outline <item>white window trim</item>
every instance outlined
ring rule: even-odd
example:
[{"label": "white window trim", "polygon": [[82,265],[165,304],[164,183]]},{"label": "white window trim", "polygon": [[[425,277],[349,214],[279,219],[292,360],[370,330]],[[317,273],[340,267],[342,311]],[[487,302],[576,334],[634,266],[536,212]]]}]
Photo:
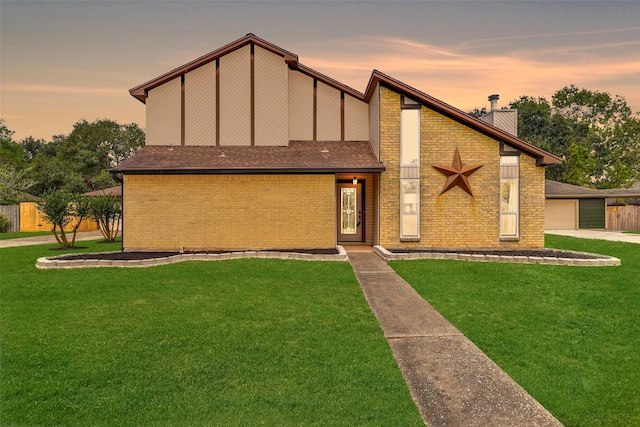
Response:
[{"label": "white window trim", "polygon": [[[399,226],[400,230],[400,238],[408,240],[419,240],[420,236],[420,196],[421,192],[420,183],[420,179],[416,178],[404,178],[400,180],[400,222]],[[404,212],[404,190],[403,192],[404,183],[408,181],[417,181],[416,202],[416,213],[408,214]],[[416,234],[405,234],[403,228],[405,215],[410,216],[415,216],[417,223],[417,230]]]},{"label": "white window trim", "polygon": [[[500,163],[500,173],[502,176],[502,166],[518,166],[518,178],[500,178],[499,206],[500,214],[499,227],[501,239],[519,239],[519,221],[520,199],[519,173],[520,169],[520,160],[518,156],[502,156]],[[517,202],[515,211],[502,211],[503,195],[503,183],[509,181],[515,181],[516,196]],[[503,218],[508,216],[515,216],[515,234],[503,234],[502,229]],[[516,161],[512,163],[502,163],[503,159],[507,158],[512,158]]]},{"label": "white window trim", "polygon": [[[400,159],[401,167],[411,167],[420,168],[420,157],[421,149],[420,151],[421,139],[421,124],[420,109],[413,108],[411,109],[401,109],[400,126]],[[404,145],[405,147],[404,138],[408,132],[405,129],[405,111],[408,115],[411,112],[417,113],[417,156],[417,163],[411,163],[407,164],[403,163],[404,157]]]}]

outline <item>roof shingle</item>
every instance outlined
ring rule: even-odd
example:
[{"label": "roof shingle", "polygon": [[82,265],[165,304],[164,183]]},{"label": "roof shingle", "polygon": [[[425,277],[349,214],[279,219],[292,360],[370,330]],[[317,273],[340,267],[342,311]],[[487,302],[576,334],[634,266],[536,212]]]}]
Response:
[{"label": "roof shingle", "polygon": [[384,165],[377,160],[368,141],[291,141],[288,146],[146,146],[110,171],[118,173],[321,173],[350,172],[384,172]]}]

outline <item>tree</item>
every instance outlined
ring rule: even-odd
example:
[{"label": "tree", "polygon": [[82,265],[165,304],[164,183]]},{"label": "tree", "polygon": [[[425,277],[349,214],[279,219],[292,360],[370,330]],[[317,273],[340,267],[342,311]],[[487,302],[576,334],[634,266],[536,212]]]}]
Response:
[{"label": "tree", "polygon": [[36,156],[46,145],[46,141],[43,139],[36,139],[31,136],[29,136],[18,142],[21,146],[25,156],[25,160],[32,161]]},{"label": "tree", "polygon": [[617,96],[613,97],[607,93],[576,88],[573,84],[558,91],[552,96],[552,103],[541,97],[523,96],[511,103],[510,107],[518,110],[518,121],[519,137],[563,158],[562,164],[548,167],[545,173],[548,179],[599,188],[623,187],[632,184],[634,180],[640,179],[640,122],[637,114],[633,114],[623,97]]},{"label": "tree", "polygon": [[14,205],[19,203],[24,197],[24,195],[35,183],[27,177],[30,171],[29,169],[21,171],[16,169],[13,165],[7,164],[0,164],[0,205]]},{"label": "tree", "polygon": [[31,161],[33,165],[33,179],[38,182],[34,189],[35,194],[41,194],[47,191],[62,189],[72,193],[79,193],[111,187],[115,184],[108,170],[127,158],[144,145],[145,137],[144,131],[135,123],[121,125],[114,120],[103,119],[90,122],[83,119],[77,122],[69,135],[55,135],[51,142],[40,145],[38,141],[25,139],[24,151],[29,155],[35,153]]},{"label": "tree", "polygon": [[468,112],[468,114],[476,118],[479,118],[487,114],[487,110],[485,106],[480,109],[476,107],[473,111]]},{"label": "tree", "polygon": [[89,217],[98,223],[100,229],[106,241],[111,242],[115,241],[119,231],[119,222],[121,218],[121,203],[119,197],[107,195],[91,197],[89,209]]},{"label": "tree", "polygon": [[[75,247],[75,243],[76,235],[81,223],[89,215],[89,198],[62,190],[50,191],[42,195],[42,199],[38,204],[38,208],[42,213],[45,220],[54,225],[52,230],[57,241],[61,248],[71,248]],[[64,229],[70,224],[72,224],[72,237],[70,242]]]},{"label": "tree", "polygon": [[21,147],[18,143],[14,142],[12,138],[14,131],[7,128],[3,119],[0,117],[0,165],[10,165],[16,168],[21,168],[24,155],[24,153]]},{"label": "tree", "polygon": [[623,187],[631,185],[636,179],[640,179],[640,123],[638,114],[634,114],[622,96],[612,96],[608,93],[583,89],[571,85],[556,92],[551,99],[555,113],[567,118],[577,127],[582,127],[586,134],[583,140],[583,145],[589,149],[589,155],[596,161],[591,171],[591,180],[597,188]]}]

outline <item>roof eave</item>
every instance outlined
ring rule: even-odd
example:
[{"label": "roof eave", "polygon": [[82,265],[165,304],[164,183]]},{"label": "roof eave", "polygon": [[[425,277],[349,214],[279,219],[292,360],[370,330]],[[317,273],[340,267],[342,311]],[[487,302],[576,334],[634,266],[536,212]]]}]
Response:
[{"label": "roof eave", "polygon": [[609,197],[604,194],[545,194],[545,198],[550,199],[579,199],[577,198],[584,199],[603,199]]},{"label": "roof eave", "polygon": [[380,173],[385,171],[384,166],[343,166],[339,167],[311,168],[206,168],[162,168],[158,169],[144,168],[125,168],[121,169],[117,168],[112,169],[109,171],[113,173],[132,174],[169,174],[173,175],[192,174],[330,174],[346,172],[353,173]]}]

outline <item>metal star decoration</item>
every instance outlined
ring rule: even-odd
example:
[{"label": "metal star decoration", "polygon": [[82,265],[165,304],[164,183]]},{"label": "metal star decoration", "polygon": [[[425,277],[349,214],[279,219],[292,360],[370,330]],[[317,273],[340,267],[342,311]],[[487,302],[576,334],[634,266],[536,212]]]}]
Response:
[{"label": "metal star decoration", "polygon": [[440,194],[441,195],[456,186],[458,186],[473,197],[468,177],[484,165],[476,165],[472,166],[463,164],[457,147],[456,146],[452,166],[444,165],[433,165],[433,167],[448,177]]}]

